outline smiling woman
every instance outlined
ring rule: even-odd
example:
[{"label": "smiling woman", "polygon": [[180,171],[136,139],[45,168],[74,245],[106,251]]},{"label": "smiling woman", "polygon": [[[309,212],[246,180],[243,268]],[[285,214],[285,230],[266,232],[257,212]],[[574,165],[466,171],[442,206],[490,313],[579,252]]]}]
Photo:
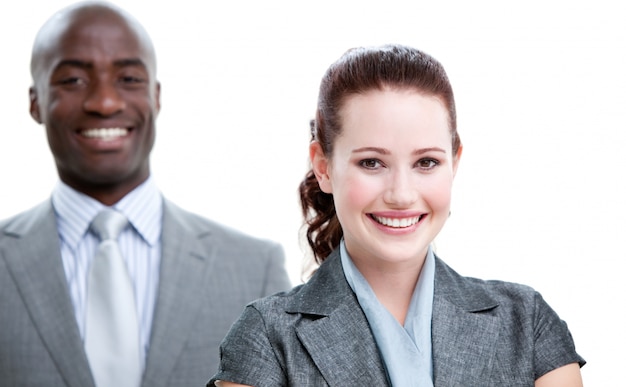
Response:
[{"label": "smiling woman", "polygon": [[431,246],[449,216],[452,185],[463,149],[457,130],[454,94],[441,63],[423,52],[400,44],[351,49],[330,67],[322,79],[309,153],[312,167],[300,187],[303,214],[308,225],[307,239],[320,266],[308,282],[287,292],[261,299],[248,306],[222,343],[220,370],[207,385],[228,386],[370,385],[423,386],[475,385],[480,386],[583,386],[579,367],[586,363],[577,353],[567,326],[535,290],[527,286],[501,281],[485,281],[458,275],[435,254]]}]

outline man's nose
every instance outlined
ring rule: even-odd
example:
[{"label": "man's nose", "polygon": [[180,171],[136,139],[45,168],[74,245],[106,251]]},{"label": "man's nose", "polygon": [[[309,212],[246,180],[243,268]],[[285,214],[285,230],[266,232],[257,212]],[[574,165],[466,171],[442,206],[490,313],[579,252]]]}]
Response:
[{"label": "man's nose", "polygon": [[89,90],[89,93],[84,102],[84,109],[85,111],[103,116],[110,116],[124,110],[126,106],[126,104],[115,84],[107,81],[100,81],[93,83]]}]

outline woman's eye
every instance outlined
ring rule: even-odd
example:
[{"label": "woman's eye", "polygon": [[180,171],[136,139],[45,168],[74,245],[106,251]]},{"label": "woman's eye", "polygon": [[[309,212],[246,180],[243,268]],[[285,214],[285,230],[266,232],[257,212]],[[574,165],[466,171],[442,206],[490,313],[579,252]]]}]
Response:
[{"label": "woman's eye", "polygon": [[434,159],[422,159],[417,162],[417,166],[420,168],[429,170],[435,167],[439,164],[439,161],[438,161]]},{"label": "woman's eye", "polygon": [[374,169],[380,166],[380,162],[378,160],[374,159],[366,159],[359,162],[360,167],[361,166],[368,169]]}]

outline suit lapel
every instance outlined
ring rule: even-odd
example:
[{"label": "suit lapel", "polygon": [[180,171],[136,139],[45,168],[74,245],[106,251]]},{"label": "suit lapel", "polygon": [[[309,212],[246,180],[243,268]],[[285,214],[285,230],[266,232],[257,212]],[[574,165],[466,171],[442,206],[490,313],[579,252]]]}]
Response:
[{"label": "suit lapel", "polygon": [[303,290],[300,297],[289,306],[287,311],[291,313],[301,313],[313,318],[304,318],[296,330],[298,337],[325,379],[330,386],[363,385],[388,385],[386,374],[374,339],[364,314],[344,277],[338,250],[336,250],[319,269]]},{"label": "suit lapel", "polygon": [[366,321],[359,306],[348,303],[341,306],[327,317],[315,320],[308,320],[297,328],[297,335],[308,352],[322,375],[330,386],[365,385],[376,385],[383,386],[387,385],[386,373],[382,365],[379,353]]},{"label": "suit lapel", "polygon": [[498,304],[487,294],[483,288],[465,279],[459,275],[437,258],[435,281],[435,291],[433,307],[432,333],[434,373],[435,386],[466,385],[473,385],[489,377],[495,361],[496,345],[501,324],[497,311]]},{"label": "suit lapel", "polygon": [[208,266],[207,261],[213,258],[213,253],[207,254],[200,244],[201,239],[209,237],[208,231],[193,230],[184,219],[184,213],[166,200],[164,206],[162,241],[162,252],[158,295],[145,371],[142,386],[167,386],[169,377],[186,342],[197,314],[201,307],[202,299],[197,296],[201,291]]},{"label": "suit lapel", "polygon": [[64,272],[60,250],[54,212],[49,201],[33,209],[28,215],[22,217],[4,231],[13,239],[7,238],[7,248],[2,252],[8,268],[22,296],[24,303],[43,342],[58,368],[59,372],[66,381],[67,385],[78,387],[93,386],[90,370],[76,322]]},{"label": "suit lapel", "polygon": [[[335,251],[305,287],[298,298],[287,308],[287,312],[311,315],[309,319],[304,318],[297,330],[297,335],[329,385],[354,385],[356,380],[365,381],[364,385],[389,385],[373,336],[357,300],[345,280],[338,252]],[[488,378],[494,366],[497,342],[501,325],[497,310],[498,305],[482,287],[463,278],[437,258],[436,265],[432,328],[434,379],[435,386],[465,385],[480,385],[480,381]],[[355,364],[354,369],[346,369],[349,364]]]}]

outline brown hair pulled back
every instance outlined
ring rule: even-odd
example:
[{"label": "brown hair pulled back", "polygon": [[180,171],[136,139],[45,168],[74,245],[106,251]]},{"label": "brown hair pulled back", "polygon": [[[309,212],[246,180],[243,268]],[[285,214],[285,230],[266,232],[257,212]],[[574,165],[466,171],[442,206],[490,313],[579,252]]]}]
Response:
[{"label": "brown hair pulled back", "polygon": [[[413,89],[425,95],[439,98],[447,110],[452,143],[453,155],[456,155],[461,144],[456,127],[456,112],[452,88],[443,66],[435,59],[426,53],[410,47],[399,45],[386,45],[378,47],[363,47],[350,49],[329,67],[322,79],[320,86],[315,120],[311,121],[311,141],[318,141],[327,159],[332,159],[334,141],[341,133],[341,110],[347,98],[353,95],[365,93],[372,90],[395,89]],[[302,213],[307,227],[306,236],[317,263],[321,263],[338,245],[344,233],[336,215],[332,194],[322,192],[311,168],[299,186]]]}]

